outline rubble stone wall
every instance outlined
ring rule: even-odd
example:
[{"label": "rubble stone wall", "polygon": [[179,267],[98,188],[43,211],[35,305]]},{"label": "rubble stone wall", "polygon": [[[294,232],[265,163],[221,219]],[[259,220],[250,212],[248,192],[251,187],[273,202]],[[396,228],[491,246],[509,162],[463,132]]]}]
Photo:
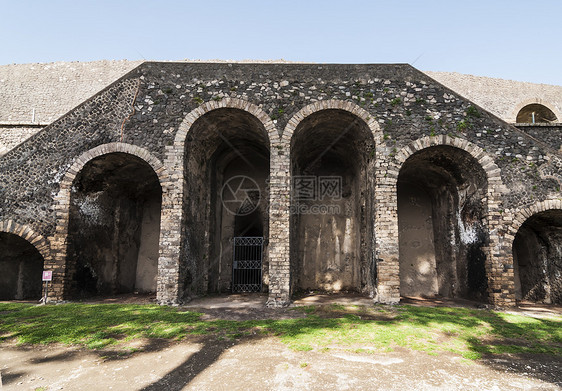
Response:
[{"label": "rubble stone wall", "polygon": [[562,86],[541,84],[469,75],[452,72],[435,72],[427,71],[426,74],[470,100],[483,107],[508,123],[515,123],[517,115],[524,106],[536,103],[547,107],[556,115],[558,122],[562,122]]},{"label": "rubble stone wall", "polygon": [[[160,303],[178,303],[188,287],[185,241],[190,234],[185,224],[186,189],[193,185],[185,171],[185,142],[192,142],[193,125],[208,113],[225,108],[244,111],[261,123],[269,139],[270,168],[269,189],[269,278],[270,306],[285,305],[290,301],[291,289],[291,178],[292,157],[291,139],[296,128],[312,114],[325,110],[336,110],[348,113],[373,132],[375,148],[369,153],[373,163],[366,174],[375,179],[373,200],[374,226],[368,238],[374,245],[374,258],[368,266],[373,288],[371,293],[378,302],[397,303],[400,298],[397,179],[403,164],[414,153],[433,146],[449,146],[468,152],[487,175],[486,195],[482,200],[488,208],[481,221],[488,238],[485,249],[488,298],[494,305],[514,304],[514,287],[511,226],[515,216],[532,205],[547,200],[559,200],[562,162],[558,149],[504,122],[481,107],[408,65],[243,64],[217,63],[150,63],[143,64],[46,127],[37,134],[0,157],[0,221],[13,221],[49,239],[50,252],[44,261],[55,274],[53,297],[64,298],[64,287],[70,278],[66,255],[69,205],[72,180],[86,163],[101,154],[117,152],[130,153],[147,161],[158,175],[162,189],[162,200],[157,292]],[[205,229],[191,226],[190,230]]]}]

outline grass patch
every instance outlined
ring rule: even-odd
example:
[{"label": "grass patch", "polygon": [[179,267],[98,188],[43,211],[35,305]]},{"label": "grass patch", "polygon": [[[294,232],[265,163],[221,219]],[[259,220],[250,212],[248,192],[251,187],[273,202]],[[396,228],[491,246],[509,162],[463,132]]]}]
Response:
[{"label": "grass patch", "polygon": [[43,306],[15,303],[0,303],[0,342],[14,341],[20,344],[40,344],[57,343],[77,345],[99,350],[112,345],[129,352],[141,350],[133,342],[143,339],[179,340],[191,335],[233,340],[248,337],[275,336],[292,349],[300,351],[342,349],[366,354],[392,351],[398,347],[422,351],[434,355],[446,351],[457,353],[470,360],[478,359],[485,354],[520,353],[540,353],[562,356],[562,317],[538,318],[492,311],[462,308],[437,308],[406,306],[354,306],[332,305],[294,308],[303,314],[304,318],[275,320],[271,319],[239,321],[225,320],[202,321],[201,314],[176,308],[152,305],[98,304],[70,304]]}]

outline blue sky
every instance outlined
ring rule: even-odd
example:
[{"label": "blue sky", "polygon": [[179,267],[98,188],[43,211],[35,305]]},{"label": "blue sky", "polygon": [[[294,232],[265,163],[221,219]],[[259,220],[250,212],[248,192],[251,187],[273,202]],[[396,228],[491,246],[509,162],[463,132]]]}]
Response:
[{"label": "blue sky", "polygon": [[150,1],[108,0],[91,1],[79,0],[0,0],[2,19],[0,26],[0,64],[63,61],[85,61],[105,59],[155,60],[208,59],[282,59],[295,61],[341,63],[409,63],[422,70],[449,71],[509,79],[562,85],[562,0],[483,0],[461,1],[457,0],[315,1],[220,0],[204,1],[154,0]]}]

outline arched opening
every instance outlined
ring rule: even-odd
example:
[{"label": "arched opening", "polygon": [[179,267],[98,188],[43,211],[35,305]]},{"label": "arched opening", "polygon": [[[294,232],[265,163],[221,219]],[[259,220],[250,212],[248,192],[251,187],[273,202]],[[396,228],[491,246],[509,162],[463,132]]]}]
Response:
[{"label": "arched opening", "polygon": [[17,235],[5,232],[0,232],[0,300],[21,300],[32,299],[36,300],[40,299],[42,292],[42,272],[44,263],[44,259],[37,249],[29,242]]},{"label": "arched opening", "polygon": [[156,291],[158,268],[160,221],[162,190],[157,176],[152,167],[143,160],[131,154],[117,152],[100,156],[88,162],[77,175],[72,185],[69,222],[68,247],[68,273],[70,277],[70,295],[80,297],[138,292],[143,293],[152,293]]},{"label": "arched opening", "polygon": [[[269,175],[269,140],[264,127],[258,119],[242,109],[222,108],[208,112],[195,122],[188,133],[185,144],[185,168],[184,215],[182,251],[182,276],[185,296],[213,293],[266,291],[268,282],[267,238],[269,234],[267,203],[268,199],[267,179]],[[252,252],[256,259],[251,264],[253,271],[248,274],[250,281],[242,286],[232,279],[240,274],[234,270],[250,263],[236,259],[234,239],[240,237],[260,237],[260,252]]]},{"label": "arched opening", "polygon": [[372,133],[364,121],[347,111],[335,109],[325,109],[310,115],[297,126],[291,140],[292,172],[291,237],[291,257],[292,291],[316,290],[332,292],[353,291],[372,294],[375,276],[373,272],[374,266],[374,175],[375,151]]},{"label": "arched opening", "polygon": [[555,114],[547,107],[543,105],[535,103],[527,105],[522,108],[517,115],[516,119],[516,123],[528,123],[532,124],[539,123],[550,123],[557,122],[557,118]]},{"label": "arched opening", "polygon": [[487,280],[485,268],[486,259],[483,247],[487,245],[488,239],[485,224],[487,209],[485,199],[487,191],[487,179],[486,174],[476,159],[465,151],[451,146],[433,146],[415,153],[404,162],[398,177],[398,207],[400,290],[402,296],[433,297],[437,296],[465,298],[483,300],[487,299]]},{"label": "arched opening", "polygon": [[516,299],[536,302],[562,304],[562,210],[549,210],[532,215],[526,220],[519,229],[514,239],[513,248],[515,287]]}]

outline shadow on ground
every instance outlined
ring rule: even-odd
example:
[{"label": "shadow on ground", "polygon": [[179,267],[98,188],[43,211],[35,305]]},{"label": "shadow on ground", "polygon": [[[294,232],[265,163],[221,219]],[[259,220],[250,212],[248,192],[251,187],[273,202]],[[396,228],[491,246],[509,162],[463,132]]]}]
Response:
[{"label": "shadow on ground", "polygon": [[142,391],[158,391],[162,390],[175,391],[181,390],[193,380],[198,375],[218,360],[225,351],[235,345],[235,343],[226,341],[217,341],[211,339],[204,343],[200,350],[193,354],[181,364],[157,381],[146,387],[142,388]]},{"label": "shadow on ground", "polygon": [[[224,320],[241,322],[252,321],[252,327],[257,326],[269,329],[268,333],[252,335],[242,335],[227,337],[211,333],[201,336],[188,335],[187,340],[199,343],[200,348],[179,365],[142,390],[181,390],[200,374],[219,360],[224,352],[240,343],[276,335],[287,335],[294,337],[310,334],[320,329],[324,330],[337,329],[342,326],[342,320],[351,315],[341,306],[363,306],[364,297],[330,295],[318,297],[309,296],[300,299],[299,303],[307,305],[313,309],[305,311],[291,309],[271,310],[262,305],[263,298],[250,296],[250,301],[240,297],[213,297],[208,301],[202,300],[194,302],[179,311],[196,311],[203,314],[200,319],[220,322]],[[399,310],[402,306],[376,306],[388,312],[383,316],[370,318],[366,316],[353,322],[373,322],[382,326],[398,322],[428,326],[444,322],[462,327],[476,327],[484,323],[489,324],[496,338],[485,340],[467,339],[470,351],[484,355],[480,363],[500,372],[517,374],[541,380],[562,387],[562,357],[546,354],[510,353],[506,345],[525,345],[526,340],[541,340],[545,329],[559,329],[560,321],[551,317],[560,315],[560,308],[539,306],[525,308],[521,311],[534,311],[539,317],[532,316],[539,321],[531,327],[523,327],[507,321],[495,312],[487,310],[476,310],[478,303],[465,303],[437,300],[432,305],[431,300],[408,298],[407,302],[411,305],[406,313],[407,319]],[[163,350],[174,342],[164,338],[147,338],[139,345],[138,353]],[[65,361],[73,359],[80,351],[68,352],[30,360],[30,364],[39,364],[51,361]],[[132,355],[101,348],[94,352],[105,360],[125,360]],[[4,385],[13,384],[26,373],[17,371],[4,374],[3,379]],[[450,306],[463,307],[467,310],[447,316]],[[550,342],[562,349],[562,339],[556,337]],[[433,312],[424,311],[424,306],[444,307]],[[20,349],[34,349],[29,346],[24,346]],[[159,322],[156,316],[153,321]],[[309,316],[316,313],[315,318]]]}]

